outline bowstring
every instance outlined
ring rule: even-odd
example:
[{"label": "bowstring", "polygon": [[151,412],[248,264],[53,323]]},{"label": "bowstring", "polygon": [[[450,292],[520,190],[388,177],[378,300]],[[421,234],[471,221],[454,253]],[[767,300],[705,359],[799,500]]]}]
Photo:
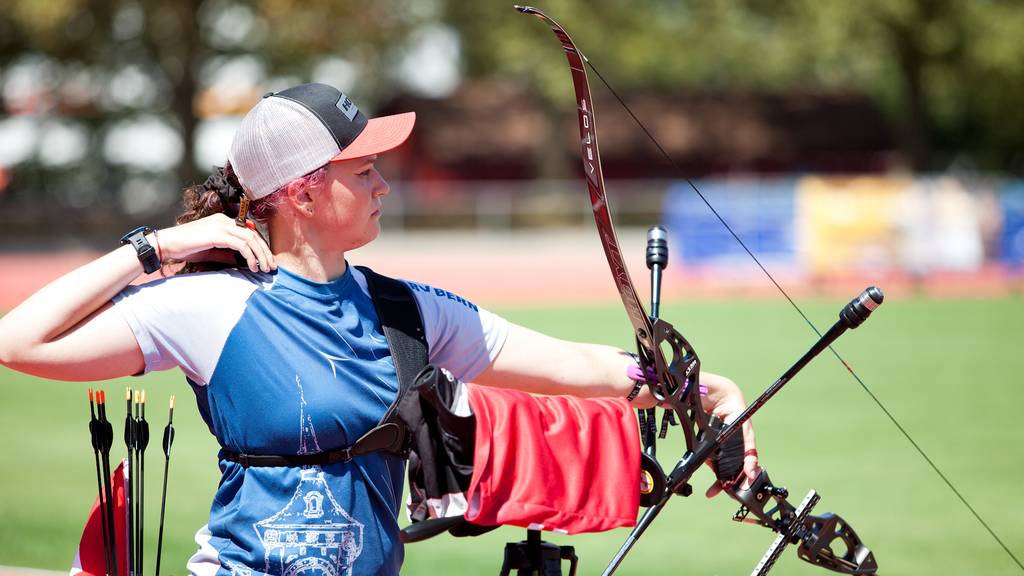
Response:
[{"label": "bowstring", "polygon": [[[693,182],[690,178],[683,176],[683,170],[661,145],[640,119],[635,114],[589,59],[583,58],[586,63],[668,162],[698,196],[730,234],[734,238],[813,331],[821,338],[822,333],[777,281],[752,251]],[[862,388],[920,455],[1023,572],[1024,564],[1014,555],[1003,541],[897,420],[833,346],[829,344],[828,348]]]}]

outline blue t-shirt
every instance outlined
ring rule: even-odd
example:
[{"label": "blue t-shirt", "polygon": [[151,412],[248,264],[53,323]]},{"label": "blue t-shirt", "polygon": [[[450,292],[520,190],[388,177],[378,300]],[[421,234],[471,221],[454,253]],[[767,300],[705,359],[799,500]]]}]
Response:
[{"label": "blue t-shirt", "polygon": [[[180,367],[194,385],[204,418],[223,448],[251,454],[309,454],[348,446],[376,424],[399,391],[393,362],[362,273],[349,266],[341,278],[325,283],[313,282],[281,268],[273,275],[234,270],[178,276],[127,289],[114,298],[115,305],[132,328],[145,357],[147,371]],[[188,565],[193,574],[397,574],[403,558],[397,519],[403,484],[404,461],[390,454],[373,453],[328,466],[246,468],[221,458],[222,479],[211,508],[209,524],[196,534],[200,549]],[[445,290],[410,282],[423,322],[432,362],[446,367],[462,380],[471,380],[494,360],[507,334],[506,321]]]}]

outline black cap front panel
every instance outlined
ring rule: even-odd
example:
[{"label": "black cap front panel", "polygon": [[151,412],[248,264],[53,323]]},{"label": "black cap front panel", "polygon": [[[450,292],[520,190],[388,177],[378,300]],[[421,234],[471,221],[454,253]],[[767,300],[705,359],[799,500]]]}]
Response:
[{"label": "black cap front panel", "polygon": [[346,95],[333,87],[323,84],[313,83],[296,86],[279,92],[273,95],[285,98],[300,104],[317,116],[331,134],[338,145],[339,150],[343,150],[353,142],[366,127],[368,120],[365,116]]}]

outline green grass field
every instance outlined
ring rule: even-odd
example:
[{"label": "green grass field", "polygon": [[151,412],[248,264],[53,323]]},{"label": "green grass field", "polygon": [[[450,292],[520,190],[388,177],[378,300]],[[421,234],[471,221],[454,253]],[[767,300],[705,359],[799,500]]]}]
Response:
[{"label": "green grass field", "polygon": [[[836,347],[1019,558],[1024,559],[1024,495],[1024,420],[1018,412],[1024,403],[1024,302],[1019,298],[984,300],[890,299],[864,327],[841,338]],[[754,418],[762,461],[777,483],[787,485],[795,503],[812,487],[823,496],[815,512],[834,511],[845,517],[876,555],[884,574],[1020,574],[1018,569],[833,357],[823,354]],[[87,430],[86,384],[52,383],[0,369],[0,436],[3,440],[4,473],[0,477],[0,564],[65,570],[69,565],[95,492],[95,477]],[[177,436],[171,472],[163,573],[183,574],[195,529],[203,525],[217,480],[216,445],[197,415],[189,391],[178,372],[105,383],[109,395],[118,398],[127,384],[148,389],[152,438],[147,465],[147,542],[155,545],[162,460],[159,443],[168,395],[178,395]],[[784,301],[707,302],[665,307],[663,312],[694,344],[706,369],[728,375],[739,382],[749,400],[769,384],[815,340],[812,332]],[[699,496],[674,499],[627,558],[620,574],[747,574],[774,537],[768,530],[731,522],[735,502],[725,497],[709,500]],[[407,548],[406,574],[497,574],[505,541],[523,539],[525,530],[506,528],[476,539],[456,539],[446,535]],[[621,307],[500,310],[513,321],[562,337],[627,346],[629,329]],[[623,531],[549,539],[578,548],[582,574],[599,573],[628,533]],[[831,324],[843,301],[811,301],[804,308],[822,329]],[[825,574],[800,560],[790,549],[775,568],[777,574]],[[678,434],[661,443],[662,463],[670,467],[681,452]],[[706,469],[695,478],[699,493],[712,481]],[[123,413],[115,403],[113,418],[118,435]],[[154,546],[146,554],[151,572]]]}]

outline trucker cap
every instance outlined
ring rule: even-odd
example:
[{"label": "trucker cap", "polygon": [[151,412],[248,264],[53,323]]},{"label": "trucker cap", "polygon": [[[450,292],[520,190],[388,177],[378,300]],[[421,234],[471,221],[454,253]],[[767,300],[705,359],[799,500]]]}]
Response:
[{"label": "trucker cap", "polygon": [[250,199],[255,200],[266,196],[292,180],[309,173],[329,162],[356,158],[384,152],[395,148],[407,139],[415,122],[415,112],[368,119],[343,92],[326,84],[313,83],[296,86],[279,92],[266,94],[244,117],[233,139],[228,158],[235,173]]}]

